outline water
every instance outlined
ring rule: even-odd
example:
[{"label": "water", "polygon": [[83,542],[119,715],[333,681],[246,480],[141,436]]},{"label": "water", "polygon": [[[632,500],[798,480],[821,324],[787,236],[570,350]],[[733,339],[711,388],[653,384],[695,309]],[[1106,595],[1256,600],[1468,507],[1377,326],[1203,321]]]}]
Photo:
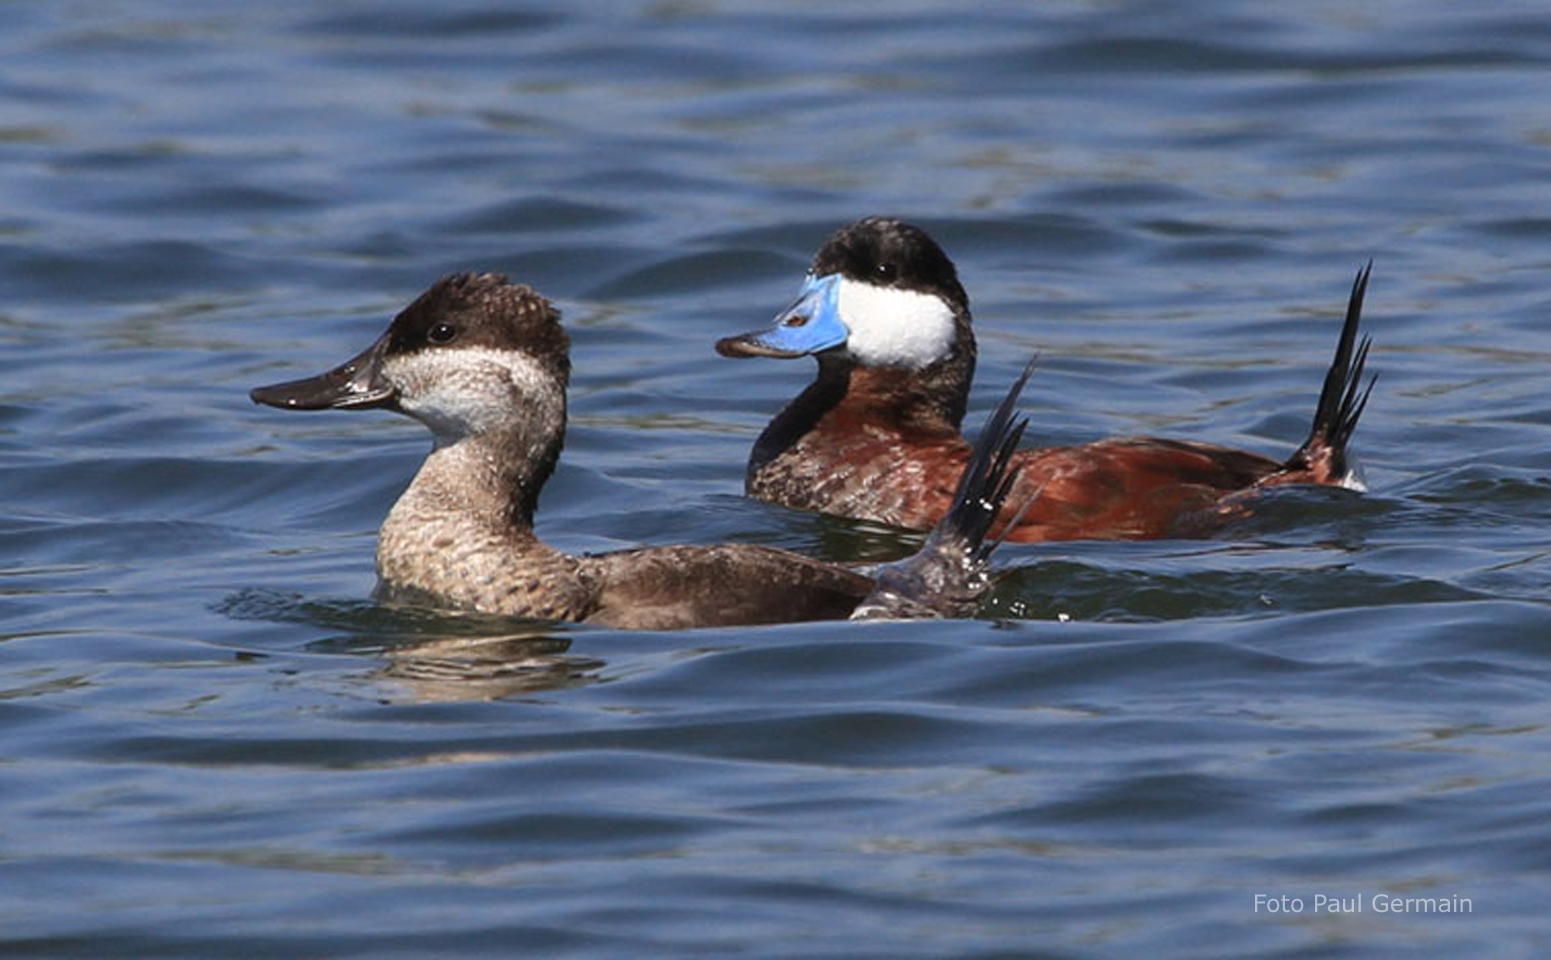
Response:
[{"label": "water", "polygon": [[[0,756],[0,944],[9,956],[944,956],[1543,955],[1551,941],[1551,741],[1544,708],[1551,690],[1551,406],[1547,386],[1551,19],[1539,4],[1008,4],[971,14],[911,2],[852,8],[806,3],[409,4],[0,4]],[[767,320],[793,296],[810,253],[835,226],[866,213],[903,214],[928,226],[957,260],[975,306],[983,356],[971,416],[977,425],[1034,348],[1044,353],[1025,405],[1043,443],[1157,432],[1285,454],[1302,439],[1353,272],[1376,259],[1367,319],[1380,383],[1356,437],[1371,493],[1285,492],[1215,541],[1009,546],[999,558],[1012,572],[981,621],[631,634],[382,608],[370,602],[374,530],[428,447],[421,427],[383,414],[293,416],[248,404],[249,386],[319,371],[364,347],[399,306],[448,270],[502,269],[558,300],[574,337],[573,423],[562,465],[541,503],[540,533],[571,551],[673,541],[761,541],[837,559],[894,557],[914,542],[891,531],[796,514],[741,499],[741,468],[757,430],[810,376],[809,364],[721,360],[710,344]],[[1386,896],[1470,901],[1468,914],[1377,912]]]}]

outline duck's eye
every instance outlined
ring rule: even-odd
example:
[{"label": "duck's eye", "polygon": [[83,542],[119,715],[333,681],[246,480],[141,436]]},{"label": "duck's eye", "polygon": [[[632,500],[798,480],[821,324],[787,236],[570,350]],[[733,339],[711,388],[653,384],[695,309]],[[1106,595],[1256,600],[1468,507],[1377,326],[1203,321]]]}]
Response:
[{"label": "duck's eye", "polygon": [[877,265],[875,272],[879,280],[886,282],[892,282],[897,276],[897,267],[891,262],[882,262]]},{"label": "duck's eye", "polygon": [[430,328],[427,334],[427,338],[432,344],[444,345],[453,341],[456,337],[458,332],[456,327],[447,323],[437,323]]}]

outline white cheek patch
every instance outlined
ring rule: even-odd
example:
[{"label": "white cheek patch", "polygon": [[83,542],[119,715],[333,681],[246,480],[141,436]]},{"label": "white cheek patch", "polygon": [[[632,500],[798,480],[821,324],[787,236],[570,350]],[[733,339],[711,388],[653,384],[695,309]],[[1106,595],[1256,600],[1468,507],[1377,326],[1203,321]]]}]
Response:
[{"label": "white cheek patch", "polygon": [[429,426],[439,447],[468,435],[490,431],[536,415],[562,395],[563,388],[530,357],[520,352],[477,347],[428,349],[386,360],[382,374],[397,389],[400,409]]},{"label": "white cheek patch", "polygon": [[939,297],[921,292],[880,287],[842,277],[838,297],[839,315],[850,332],[845,345],[853,357],[864,365],[920,368],[946,357],[952,349],[956,335],[954,314],[950,306]]}]

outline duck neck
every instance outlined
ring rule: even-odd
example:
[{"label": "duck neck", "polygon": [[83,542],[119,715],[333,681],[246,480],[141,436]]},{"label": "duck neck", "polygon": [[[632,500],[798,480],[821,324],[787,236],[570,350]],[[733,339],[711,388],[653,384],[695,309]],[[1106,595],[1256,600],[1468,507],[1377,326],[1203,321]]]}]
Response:
[{"label": "duck neck", "polygon": [[554,467],[562,442],[558,430],[541,447],[530,447],[519,438],[480,434],[437,445],[383,524],[377,550],[377,572],[387,595],[426,596],[483,611],[559,620],[583,620],[595,604],[595,587],[575,559],[541,542],[532,530],[532,518],[539,491]]},{"label": "duck neck", "polygon": [[919,369],[896,367],[861,367],[844,357],[819,355],[818,377],[774,418],[756,442],[749,464],[751,474],[782,455],[811,434],[829,431],[844,432],[864,428],[875,433],[882,431],[906,437],[938,438],[957,435],[964,415],[974,368],[975,356],[972,339],[968,348],[957,348],[946,358]]},{"label": "duck neck", "polygon": [[424,530],[433,525],[450,533],[498,534],[516,541],[533,540],[533,517],[541,489],[555,468],[563,443],[564,409],[542,424],[529,420],[508,430],[489,430],[468,434],[450,434],[436,431],[434,448],[385,521],[384,535],[397,528]]}]

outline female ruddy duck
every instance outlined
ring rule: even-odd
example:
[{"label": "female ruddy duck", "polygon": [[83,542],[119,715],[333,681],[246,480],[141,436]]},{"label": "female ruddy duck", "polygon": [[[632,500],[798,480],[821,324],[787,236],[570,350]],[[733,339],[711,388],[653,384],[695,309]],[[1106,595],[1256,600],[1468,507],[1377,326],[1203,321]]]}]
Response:
[{"label": "female ruddy duck", "polygon": [[[789,507],[925,530],[948,510],[954,480],[971,449],[960,432],[976,357],[968,299],[950,259],[923,230],[896,220],[870,217],[841,228],[819,249],[798,300],[777,318],[774,328],[722,339],[716,349],[726,357],[817,357],[818,378],[770,422],[757,441],[746,469],[748,495]],[[1354,347],[1371,264],[1356,276],[1338,349],[1322,390],[1309,439],[1285,461],[1205,443],[1153,438],[1124,438],[1020,451],[1017,504],[1039,495],[1005,537],[1012,540],[1140,539],[1201,534],[1218,518],[1241,510],[1246,492],[1283,484],[1347,485],[1350,479],[1344,450],[1372,388],[1358,392],[1370,340]]]},{"label": "female ruddy duck", "polygon": [[289,410],[386,408],[419,420],[433,431],[433,449],[382,525],[376,563],[384,592],[485,611],[541,619],[583,621],[628,628],[663,629],[840,618],[967,615],[988,584],[986,534],[1013,484],[1010,464],[1024,425],[1012,415],[1021,379],[987,426],[987,437],[966,461],[957,502],[918,554],[873,576],[777,549],[732,544],[653,547],[594,555],[570,556],[540,542],[531,525],[540,490],[555,468],[564,440],[569,343],[555,308],[535,291],[490,273],[443,278],[396,316],[383,336],[358,356],[321,376],[254,389],[253,401]]}]

